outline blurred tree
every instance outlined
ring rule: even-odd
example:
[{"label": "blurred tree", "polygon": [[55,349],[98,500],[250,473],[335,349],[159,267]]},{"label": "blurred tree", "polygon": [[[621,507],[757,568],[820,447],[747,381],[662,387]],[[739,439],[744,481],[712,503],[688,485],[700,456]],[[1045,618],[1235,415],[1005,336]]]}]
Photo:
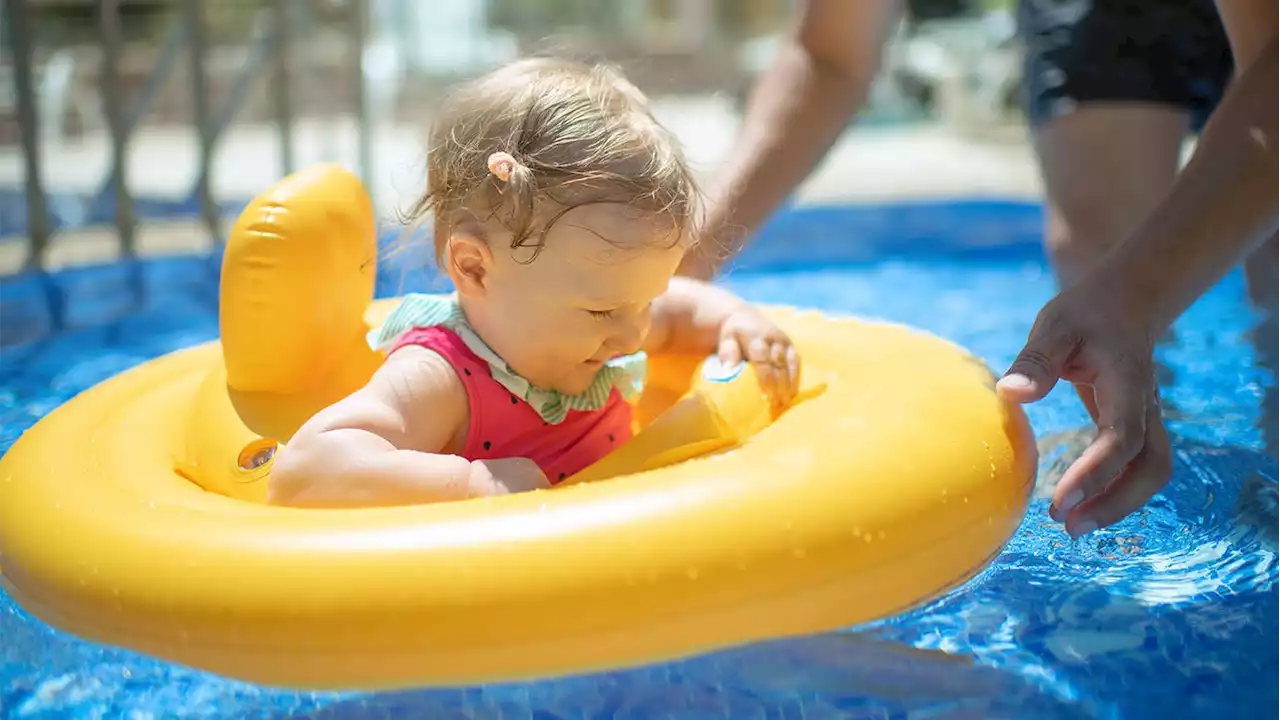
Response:
[{"label": "blurred tree", "polygon": [[[100,0],[63,0],[59,2],[27,2],[32,34],[40,48],[61,47],[98,43],[98,17]],[[173,12],[172,3],[168,0],[122,0],[119,4],[122,34],[126,42],[150,40],[161,33]]]},{"label": "blurred tree", "polygon": [[716,15],[722,36],[728,39],[738,41],[774,34],[782,29],[793,10],[796,0],[717,0]]},{"label": "blurred tree", "polygon": [[212,2],[204,2],[204,19],[208,41],[215,45],[245,43],[252,35],[253,25],[258,14],[267,4],[262,0],[216,0]]},{"label": "blurred tree", "polygon": [[[489,24],[494,27],[504,29],[520,37],[537,37],[564,32],[570,29],[588,29],[595,34],[616,35],[622,31],[625,13],[620,0],[490,0],[487,4],[487,15]],[[634,3],[643,0],[630,0]]]}]

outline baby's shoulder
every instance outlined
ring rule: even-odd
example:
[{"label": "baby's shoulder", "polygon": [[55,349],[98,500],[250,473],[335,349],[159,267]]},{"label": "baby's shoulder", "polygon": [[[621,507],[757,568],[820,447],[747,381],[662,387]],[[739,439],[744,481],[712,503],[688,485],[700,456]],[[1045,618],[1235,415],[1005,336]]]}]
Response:
[{"label": "baby's shoulder", "polygon": [[459,427],[467,423],[468,403],[466,389],[457,371],[449,361],[439,353],[429,348],[417,345],[408,345],[398,349],[389,356],[371,379],[367,390],[396,411],[403,420],[406,427],[415,427],[425,424]]},{"label": "baby's shoulder", "polygon": [[374,380],[385,386],[386,390],[397,396],[413,402],[428,400],[437,401],[457,396],[465,400],[465,388],[456,368],[444,355],[432,348],[420,345],[404,345],[389,355],[375,374]]}]

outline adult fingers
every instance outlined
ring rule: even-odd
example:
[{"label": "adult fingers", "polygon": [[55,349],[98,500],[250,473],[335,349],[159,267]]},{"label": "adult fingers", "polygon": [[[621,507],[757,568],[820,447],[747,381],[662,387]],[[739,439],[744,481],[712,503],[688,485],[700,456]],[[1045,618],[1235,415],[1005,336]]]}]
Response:
[{"label": "adult fingers", "polygon": [[1099,416],[1096,398],[1093,385],[1088,383],[1073,383],[1074,386],[1081,401],[1095,425],[1099,425]]},{"label": "adult fingers", "polygon": [[1078,346],[1078,336],[1051,303],[1040,312],[1024,347],[1003,377],[997,382],[997,392],[1002,398],[1020,403],[1033,402],[1043,398],[1053,388]]},{"label": "adult fingers", "polygon": [[1078,505],[1101,492],[1124,471],[1127,465],[1137,457],[1144,447],[1148,406],[1154,403],[1151,373],[1129,364],[1112,362],[1100,369],[1094,389],[1098,415],[1098,435],[1064,474],[1056,489],[1050,513],[1055,520],[1062,521]]},{"label": "adult fingers", "polygon": [[1159,404],[1153,401],[1147,410],[1145,442],[1142,451],[1128,465],[1121,476],[1109,485],[1098,495],[1077,507],[1067,518],[1067,531],[1073,537],[1078,537],[1099,528],[1116,523],[1142,507],[1167,484],[1172,474],[1172,459],[1171,446],[1167,431],[1162,421]]}]

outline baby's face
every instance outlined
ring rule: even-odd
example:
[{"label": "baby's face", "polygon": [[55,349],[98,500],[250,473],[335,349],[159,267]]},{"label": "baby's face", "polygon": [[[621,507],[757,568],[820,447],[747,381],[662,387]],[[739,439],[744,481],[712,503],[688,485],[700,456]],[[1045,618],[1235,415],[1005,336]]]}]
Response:
[{"label": "baby's face", "polygon": [[493,267],[483,296],[471,303],[468,313],[487,342],[520,374],[537,386],[575,395],[586,390],[606,360],[640,350],[650,326],[650,303],[667,289],[686,248],[675,236],[670,223],[623,206],[602,204],[579,207],[561,217],[547,234],[545,246],[532,262],[525,262],[528,250],[512,250],[502,241],[493,244]]}]

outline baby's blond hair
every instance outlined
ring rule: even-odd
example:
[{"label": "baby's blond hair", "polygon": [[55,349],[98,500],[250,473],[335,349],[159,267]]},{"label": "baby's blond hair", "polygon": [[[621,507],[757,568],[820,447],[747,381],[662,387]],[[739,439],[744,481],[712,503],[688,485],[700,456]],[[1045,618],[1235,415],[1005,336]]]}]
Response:
[{"label": "baby's blond hair", "polygon": [[[449,237],[462,226],[475,225],[482,232],[497,225],[511,234],[511,249],[528,249],[527,259],[532,261],[544,244],[548,230],[569,210],[588,204],[618,203],[671,220],[673,242],[690,237],[697,212],[698,189],[676,139],[653,118],[644,95],[612,67],[538,57],[514,62],[459,88],[444,105],[430,132],[428,147],[428,191],[408,213],[411,221],[433,213],[436,257],[441,257]],[[493,154],[506,152],[513,161],[499,172],[490,169]]]}]

